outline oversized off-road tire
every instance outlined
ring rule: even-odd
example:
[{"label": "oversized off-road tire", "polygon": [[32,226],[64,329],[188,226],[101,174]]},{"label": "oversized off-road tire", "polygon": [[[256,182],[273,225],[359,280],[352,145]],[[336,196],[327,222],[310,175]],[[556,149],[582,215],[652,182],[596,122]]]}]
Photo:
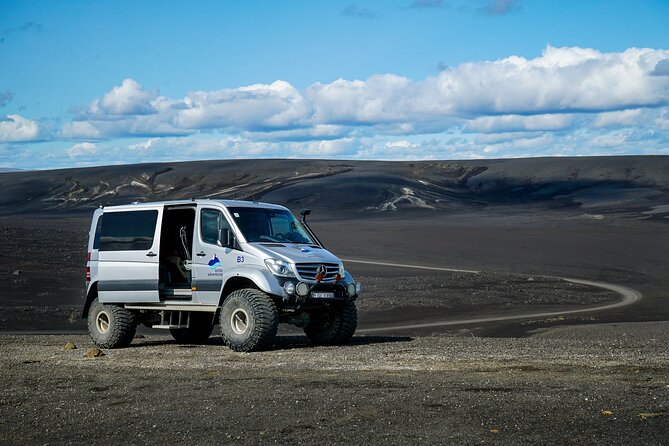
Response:
[{"label": "oversized off-road tire", "polygon": [[277,333],[279,320],[276,305],[266,293],[255,289],[241,289],[230,294],[223,303],[220,313],[220,324],[223,341],[232,350],[240,352],[249,352],[263,349],[272,343]]},{"label": "oversized off-road tire", "polygon": [[311,342],[316,345],[340,345],[347,344],[354,334],[357,327],[357,310],[354,301],[349,301],[343,305],[334,309],[324,310],[310,314],[310,323],[303,329],[306,335]]},{"label": "oversized off-road tire", "polygon": [[114,348],[127,347],[131,342],[134,337],[136,329],[136,321],[134,316],[131,312],[120,306],[100,303],[96,298],[90,306],[88,314],[88,327],[89,333],[95,344],[101,348]]},{"label": "oversized off-road tire", "polygon": [[191,312],[190,317],[190,324],[189,328],[179,329],[170,329],[170,333],[177,342],[187,344],[196,344],[205,343],[210,336],[213,330],[213,313],[203,313]]}]

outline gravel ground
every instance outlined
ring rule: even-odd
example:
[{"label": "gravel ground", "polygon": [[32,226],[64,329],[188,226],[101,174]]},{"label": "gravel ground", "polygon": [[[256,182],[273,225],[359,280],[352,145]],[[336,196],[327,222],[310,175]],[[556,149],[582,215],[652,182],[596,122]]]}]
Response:
[{"label": "gravel ground", "polygon": [[[281,336],[271,351],[249,354],[235,353],[220,345],[220,338],[212,337],[206,346],[181,346],[162,336],[140,337],[127,349],[105,351],[105,356],[89,359],[83,355],[93,345],[86,336],[0,336],[0,444],[129,444],[150,442],[200,444],[571,444],[669,444],[669,322],[602,324],[537,330],[527,338],[429,337],[355,337],[352,346],[310,348],[301,337]],[[74,350],[63,349],[68,340],[78,347]]]}]

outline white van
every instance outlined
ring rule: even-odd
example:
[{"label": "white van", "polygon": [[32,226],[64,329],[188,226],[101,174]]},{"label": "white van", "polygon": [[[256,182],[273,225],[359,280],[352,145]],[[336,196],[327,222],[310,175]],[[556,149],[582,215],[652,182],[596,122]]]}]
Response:
[{"label": "white van", "polygon": [[209,338],[215,324],[219,324],[224,342],[233,350],[247,352],[271,346],[280,322],[300,326],[314,344],[330,345],[347,343],[354,334],[357,324],[356,300],[362,288],[344,268],[341,260],[326,250],[305,221],[310,210],[304,210],[299,222],[286,207],[271,204],[231,200],[194,199],[103,207],[94,212],[90,231],[86,272],[87,294],[82,316],[88,319],[89,334],[98,346],[108,348],[128,346],[134,337],[137,324],[167,329],[177,341],[191,343],[204,342]]}]

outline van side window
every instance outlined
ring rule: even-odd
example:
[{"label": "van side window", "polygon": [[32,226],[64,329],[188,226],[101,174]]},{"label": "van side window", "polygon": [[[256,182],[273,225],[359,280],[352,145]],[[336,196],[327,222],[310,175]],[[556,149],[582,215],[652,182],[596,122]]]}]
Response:
[{"label": "van side window", "polygon": [[225,228],[232,229],[224,216],[220,211],[212,209],[202,209],[201,212],[200,226],[202,241],[209,244],[217,245],[219,234],[219,229]]},{"label": "van side window", "polygon": [[105,251],[148,250],[153,245],[153,241],[158,214],[158,210],[149,210],[145,211],[111,212],[103,215],[101,226],[99,245],[99,251]]},{"label": "van side window", "polygon": [[102,226],[103,215],[100,215],[98,219],[96,224],[96,228],[94,238],[93,249],[99,249],[100,245],[101,228]]}]

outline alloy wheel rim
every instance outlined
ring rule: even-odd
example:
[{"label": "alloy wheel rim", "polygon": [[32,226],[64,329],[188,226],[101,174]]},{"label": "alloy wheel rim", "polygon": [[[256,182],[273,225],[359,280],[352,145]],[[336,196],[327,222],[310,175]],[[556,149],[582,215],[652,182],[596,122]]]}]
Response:
[{"label": "alloy wheel rim", "polygon": [[97,329],[100,333],[104,334],[108,332],[110,327],[110,319],[109,314],[105,311],[100,311],[96,318],[96,325]]},{"label": "alloy wheel rim", "polygon": [[234,310],[231,316],[231,327],[233,331],[237,334],[244,334],[248,330],[249,322],[249,314],[243,309],[239,308]]}]

